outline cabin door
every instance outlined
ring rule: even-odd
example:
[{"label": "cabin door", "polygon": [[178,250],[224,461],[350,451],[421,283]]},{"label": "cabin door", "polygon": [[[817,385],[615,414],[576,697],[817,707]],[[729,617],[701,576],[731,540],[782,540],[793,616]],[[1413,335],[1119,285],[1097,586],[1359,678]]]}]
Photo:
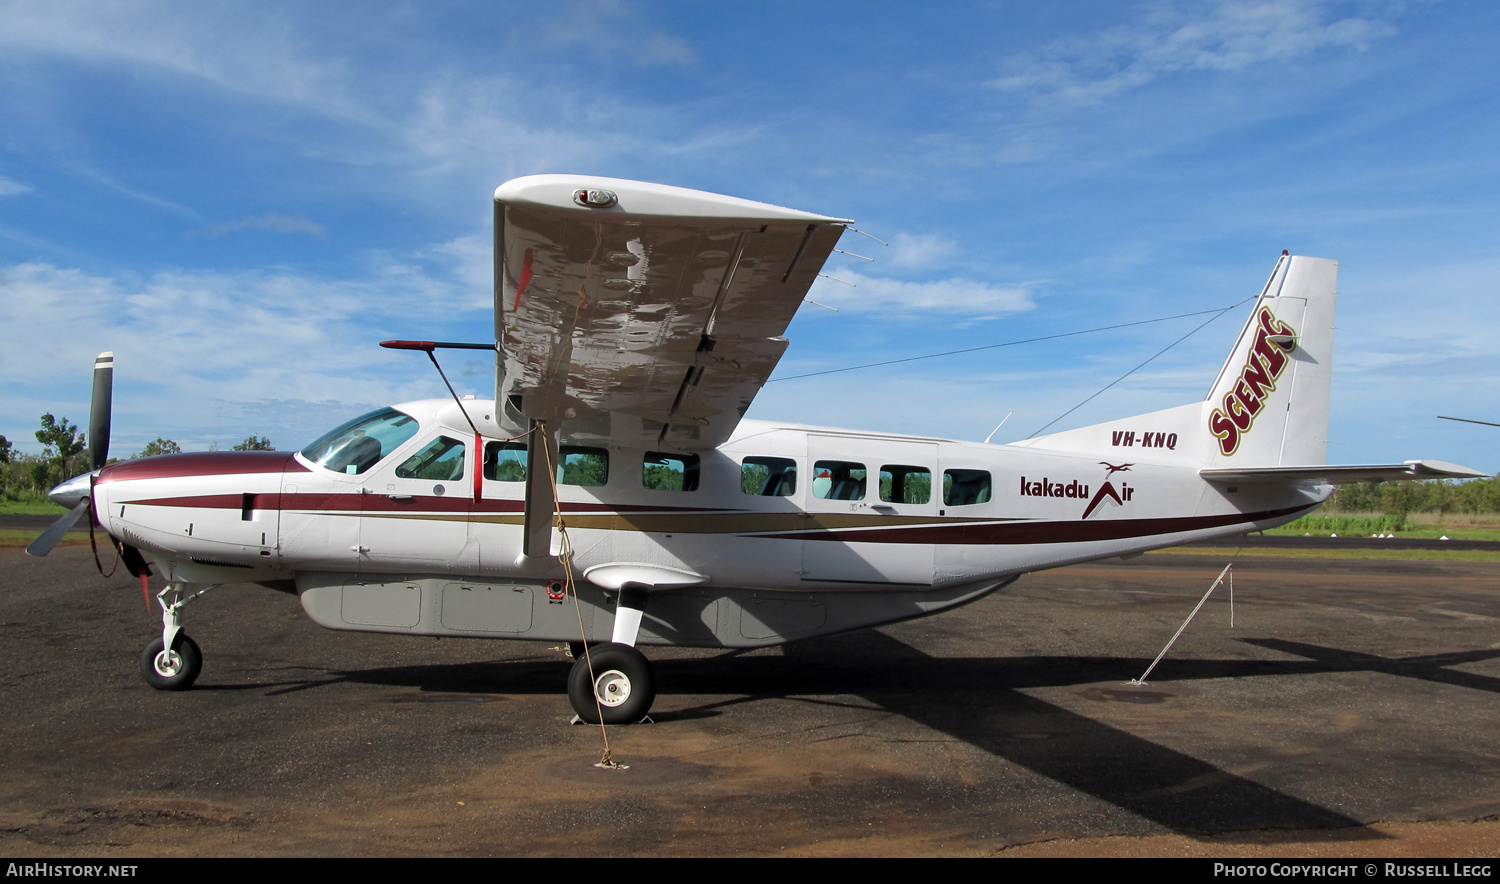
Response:
[{"label": "cabin door", "polygon": [[806,488],[801,491],[809,518],[804,540],[802,577],[803,583],[888,585],[893,588],[931,585],[934,571],[934,545],[925,537],[938,512],[933,483],[937,465],[937,447],[934,443],[902,441],[868,437],[809,434]]}]

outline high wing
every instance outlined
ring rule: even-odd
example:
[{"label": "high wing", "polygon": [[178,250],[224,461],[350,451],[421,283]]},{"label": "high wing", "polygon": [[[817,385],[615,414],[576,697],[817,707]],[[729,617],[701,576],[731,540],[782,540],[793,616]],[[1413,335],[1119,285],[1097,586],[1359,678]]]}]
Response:
[{"label": "high wing", "polygon": [[1361,482],[1455,478],[1459,479],[1488,478],[1490,474],[1446,462],[1429,460],[1413,460],[1400,464],[1387,465],[1309,466],[1273,466],[1201,470],[1200,475],[1208,481],[1217,483],[1234,482],[1300,482],[1310,484],[1349,484]]},{"label": "high wing", "polygon": [[783,334],[848,221],[694,190],[618,179],[563,175],[540,175],[511,180],[495,191],[497,397],[506,427],[524,431],[530,421],[546,421],[565,441],[687,451],[711,449],[727,440],[788,346]]}]

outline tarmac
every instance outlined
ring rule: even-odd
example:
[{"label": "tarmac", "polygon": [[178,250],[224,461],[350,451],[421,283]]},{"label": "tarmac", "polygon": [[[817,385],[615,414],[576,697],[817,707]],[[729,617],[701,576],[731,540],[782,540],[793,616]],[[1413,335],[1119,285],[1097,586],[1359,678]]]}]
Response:
[{"label": "tarmac", "polygon": [[[1133,686],[1229,560],[1209,555],[1157,555],[1042,571],[966,608],[907,623],[755,652],[648,648],[661,687],[650,723],[609,729],[573,726],[564,688],[571,659],[544,644],[328,632],[308,621],[295,597],[248,585],[216,588],[185,609],[185,626],[204,650],[204,670],[192,692],[154,692],[138,675],[138,656],[160,629],[159,614],[124,570],[101,579],[87,544],[37,559],[0,549],[0,853],[14,857],[293,856],[1408,856],[1495,857],[1500,846],[1500,563],[1242,557],[1233,564],[1233,627],[1228,587],[1218,589],[1144,686]],[[607,741],[615,769],[598,768]]]}]

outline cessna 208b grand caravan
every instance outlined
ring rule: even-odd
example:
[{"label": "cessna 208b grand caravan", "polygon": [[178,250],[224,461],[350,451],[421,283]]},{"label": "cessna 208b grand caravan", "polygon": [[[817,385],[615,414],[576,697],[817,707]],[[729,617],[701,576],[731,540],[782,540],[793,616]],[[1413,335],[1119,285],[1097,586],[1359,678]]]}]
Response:
[{"label": "cessna 208b grand caravan", "polygon": [[[53,491],[74,510],[28,550],[41,555],[89,509],[139,576],[147,553],[169,585],[159,594],[164,629],[142,655],[142,674],[157,689],[187,689],[199,673],[202,652],[181,627],[182,606],[216,584],[255,583],[296,594],[314,621],[330,629],[571,642],[583,649],[569,679],[569,697],[581,720],[620,723],[643,719],[656,696],[652,668],[637,645],[745,648],[777,644],[938,613],[1000,590],[1026,572],[1272,527],[1311,512],[1342,482],[1484,475],[1452,464],[1420,461],[1374,466],[1325,466],[1337,263],[1315,258],[1281,256],[1204,401],[1003,446],[741,419],[789,343],[782,335],[848,221],[703,192],[621,180],[545,174],[510,181],[494,194],[496,399],[421,400],[351,419],[300,451],[175,454],[105,465],[112,356],[96,365],[92,470]],[[434,342],[386,342],[432,353]]]}]

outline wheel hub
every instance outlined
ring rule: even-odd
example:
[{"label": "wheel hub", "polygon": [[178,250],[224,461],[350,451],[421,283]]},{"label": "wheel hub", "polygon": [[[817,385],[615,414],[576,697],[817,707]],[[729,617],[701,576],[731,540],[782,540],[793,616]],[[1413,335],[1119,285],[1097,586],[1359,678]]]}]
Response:
[{"label": "wheel hub", "polygon": [[600,675],[595,681],[595,696],[603,706],[612,707],[620,706],[629,699],[631,692],[631,683],[629,677],[618,670],[610,670]]},{"label": "wheel hub", "polygon": [[182,661],[180,654],[173,650],[164,650],[156,655],[154,665],[156,672],[163,677],[173,677],[181,671]]}]

